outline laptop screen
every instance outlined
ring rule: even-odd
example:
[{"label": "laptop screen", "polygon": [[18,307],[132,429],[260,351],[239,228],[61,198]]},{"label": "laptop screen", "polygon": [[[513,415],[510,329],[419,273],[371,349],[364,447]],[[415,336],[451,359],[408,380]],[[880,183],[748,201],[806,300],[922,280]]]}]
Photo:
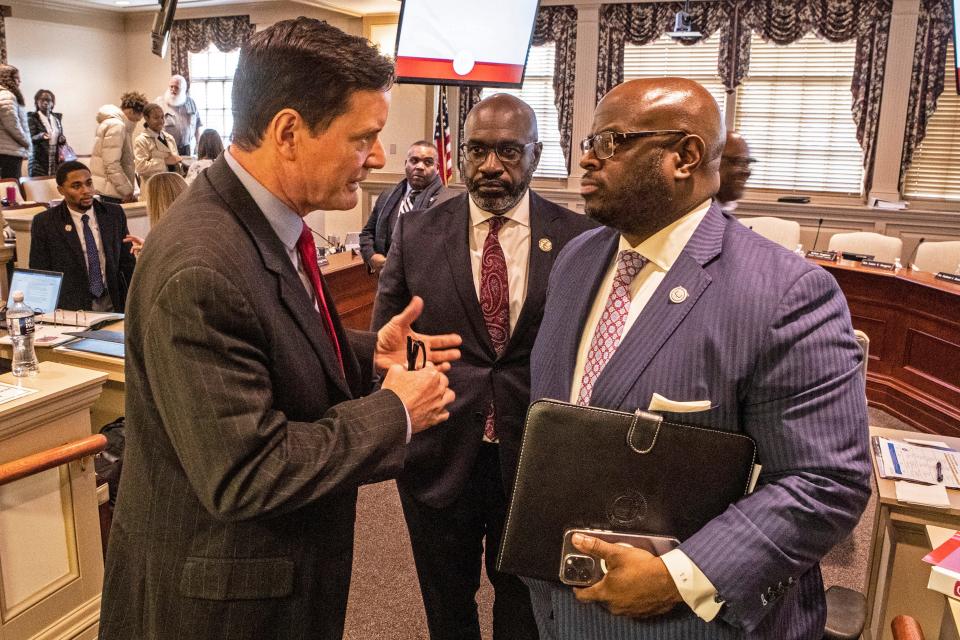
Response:
[{"label": "laptop screen", "polygon": [[15,269],[11,280],[8,306],[13,304],[13,291],[24,291],[24,302],[33,309],[38,310],[43,314],[53,314],[57,306],[63,277],[63,273],[25,269]]}]

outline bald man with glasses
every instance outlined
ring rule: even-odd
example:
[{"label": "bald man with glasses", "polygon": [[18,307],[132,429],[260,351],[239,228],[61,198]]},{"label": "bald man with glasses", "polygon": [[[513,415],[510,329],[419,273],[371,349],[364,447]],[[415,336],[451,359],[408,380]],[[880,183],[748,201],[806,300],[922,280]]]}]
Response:
[{"label": "bald man with glasses", "polygon": [[538,638],[527,589],[517,577],[499,573],[495,565],[529,397],[529,355],[539,326],[550,270],[561,249],[575,236],[595,225],[588,218],[546,201],[528,188],[541,154],[535,115],[529,106],[513,96],[499,94],[483,100],[468,114],[460,157],[468,193],[424,211],[412,211],[399,217],[375,302],[373,327],[380,327],[415,295],[423,297],[428,311],[417,320],[418,330],[442,326],[463,336],[462,358],[448,373],[457,397],[447,421],[430,437],[413,436],[398,487],[411,540],[432,640],[480,640],[475,594],[479,588],[482,562],[494,587],[493,630],[494,640],[521,640]]}]

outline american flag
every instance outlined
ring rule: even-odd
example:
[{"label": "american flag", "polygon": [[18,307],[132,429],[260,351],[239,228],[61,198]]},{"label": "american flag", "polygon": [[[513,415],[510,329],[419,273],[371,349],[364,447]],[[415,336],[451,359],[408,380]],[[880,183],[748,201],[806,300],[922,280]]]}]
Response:
[{"label": "american flag", "polygon": [[438,162],[439,172],[442,182],[446,185],[453,175],[451,151],[451,139],[448,116],[446,86],[440,86],[437,115],[435,125],[434,142],[438,150]]}]

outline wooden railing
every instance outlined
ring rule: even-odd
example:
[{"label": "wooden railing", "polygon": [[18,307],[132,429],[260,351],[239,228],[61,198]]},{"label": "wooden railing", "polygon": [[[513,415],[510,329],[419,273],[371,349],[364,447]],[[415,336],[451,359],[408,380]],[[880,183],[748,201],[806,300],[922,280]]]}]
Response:
[{"label": "wooden railing", "polygon": [[56,447],[5,463],[0,465],[0,486],[20,479],[100,452],[106,448],[107,440],[104,435],[96,434]]}]

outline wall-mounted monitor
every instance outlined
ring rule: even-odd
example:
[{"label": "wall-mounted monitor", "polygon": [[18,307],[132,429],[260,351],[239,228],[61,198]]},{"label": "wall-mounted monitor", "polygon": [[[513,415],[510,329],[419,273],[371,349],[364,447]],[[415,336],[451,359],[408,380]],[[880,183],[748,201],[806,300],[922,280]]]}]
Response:
[{"label": "wall-mounted monitor", "polygon": [[531,41],[539,0],[452,0],[441,2],[434,0],[403,0],[398,31],[395,61],[398,82],[519,88],[522,84],[527,56]]}]

